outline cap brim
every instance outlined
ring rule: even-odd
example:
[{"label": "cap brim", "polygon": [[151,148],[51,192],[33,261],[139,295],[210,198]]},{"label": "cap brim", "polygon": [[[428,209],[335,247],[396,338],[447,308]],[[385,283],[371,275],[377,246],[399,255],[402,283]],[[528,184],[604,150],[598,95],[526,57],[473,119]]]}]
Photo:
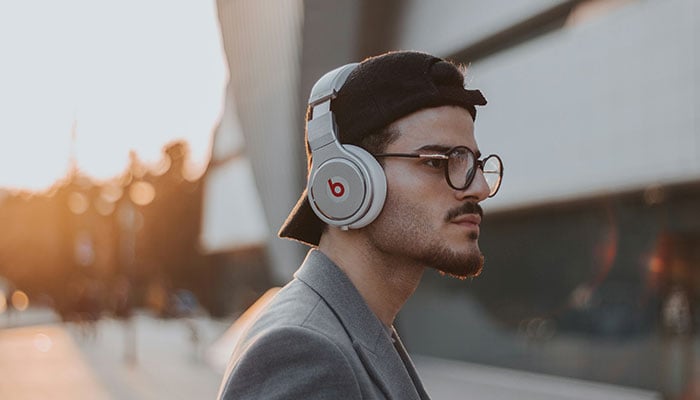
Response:
[{"label": "cap brim", "polygon": [[324,229],[325,224],[317,217],[309,203],[307,195],[307,190],[305,189],[294,207],[278,232],[279,237],[295,240],[307,245],[316,247],[319,243],[321,235]]}]

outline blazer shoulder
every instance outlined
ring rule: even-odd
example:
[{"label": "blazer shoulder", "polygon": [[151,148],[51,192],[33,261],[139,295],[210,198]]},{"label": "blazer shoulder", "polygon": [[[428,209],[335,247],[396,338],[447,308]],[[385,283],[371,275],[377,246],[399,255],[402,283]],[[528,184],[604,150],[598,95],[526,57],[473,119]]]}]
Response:
[{"label": "blazer shoulder", "polygon": [[295,280],[280,291],[264,311],[260,314],[249,332],[245,335],[247,339],[266,331],[277,329],[283,327],[303,327],[311,331],[315,331],[329,338],[338,343],[343,342],[348,345],[352,346],[348,333],[341,321],[336,314],[327,303],[326,300],[303,282]]},{"label": "blazer shoulder", "polygon": [[276,399],[293,399],[362,398],[359,383],[354,373],[351,361],[338,343],[323,333],[312,328],[298,325],[284,325],[274,327],[259,333],[251,338],[225,380],[220,399],[251,399],[255,398]]}]

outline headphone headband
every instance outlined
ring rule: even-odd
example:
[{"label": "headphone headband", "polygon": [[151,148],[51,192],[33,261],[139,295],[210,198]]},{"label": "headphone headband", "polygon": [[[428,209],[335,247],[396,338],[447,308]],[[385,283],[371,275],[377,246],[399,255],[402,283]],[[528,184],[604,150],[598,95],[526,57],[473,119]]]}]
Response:
[{"label": "headphone headband", "polygon": [[335,69],[327,73],[318,80],[314,85],[310,94],[309,103],[310,108],[307,125],[307,137],[309,145],[312,151],[316,151],[338,140],[337,133],[337,127],[333,115],[330,111],[330,104],[333,99],[337,97],[337,93],[342,87],[350,73],[357,67],[358,63],[350,63]]},{"label": "headphone headband", "polygon": [[309,106],[315,107],[321,103],[331,100],[337,96],[337,92],[341,89],[350,74],[360,63],[350,63],[328,72],[315,83],[311,91],[309,99]]},{"label": "headphone headband", "polygon": [[307,141],[312,154],[312,166],[307,184],[307,194],[310,206],[316,215],[324,222],[345,229],[362,227],[372,222],[383,208],[386,192],[386,181],[382,168],[371,155],[359,147],[340,144],[338,130],[334,114],[331,110],[331,101],[335,99],[349,76],[359,64],[351,63],[332,70],[321,77],[313,86],[309,99],[309,109],[307,125]]}]

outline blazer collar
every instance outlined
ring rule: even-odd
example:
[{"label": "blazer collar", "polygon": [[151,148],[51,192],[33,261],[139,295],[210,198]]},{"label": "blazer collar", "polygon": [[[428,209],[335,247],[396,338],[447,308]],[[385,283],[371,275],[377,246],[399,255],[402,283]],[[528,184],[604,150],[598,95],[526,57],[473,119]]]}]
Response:
[{"label": "blazer collar", "polygon": [[[295,277],[306,284],[319,294],[335,313],[347,332],[353,343],[355,349],[370,375],[389,399],[428,399],[414,369],[394,331],[392,335],[371,310],[348,277],[326,256],[318,250],[311,250],[299,270],[295,273]],[[398,341],[398,347],[394,347],[394,340]]]}]

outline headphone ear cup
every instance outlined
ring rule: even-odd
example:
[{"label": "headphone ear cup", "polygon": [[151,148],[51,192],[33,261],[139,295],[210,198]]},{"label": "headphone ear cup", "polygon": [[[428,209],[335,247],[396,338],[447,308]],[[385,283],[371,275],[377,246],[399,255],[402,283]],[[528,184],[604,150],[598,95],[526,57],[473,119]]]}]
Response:
[{"label": "headphone ear cup", "polygon": [[363,215],[358,215],[359,219],[350,224],[348,228],[357,229],[366,226],[373,222],[380,213],[383,208],[386,198],[387,187],[386,178],[384,171],[377,159],[364,149],[360,147],[352,145],[341,145],[344,149],[355,157],[357,161],[363,165],[366,172],[364,177],[365,181],[367,201],[365,206],[362,211]]},{"label": "headphone ear cup", "polygon": [[374,157],[362,148],[351,145],[344,145],[333,150],[333,155],[324,160],[319,157],[313,164],[307,187],[307,194],[310,206],[319,219],[330,225],[353,229],[361,228],[372,222],[382,210],[386,196],[386,178],[382,167]]},{"label": "headphone ear cup", "polygon": [[330,225],[343,227],[347,227],[354,222],[359,219],[358,215],[363,215],[366,208],[368,194],[365,179],[364,167],[360,165],[354,156],[341,148],[337,148],[333,155],[326,159],[314,160],[307,188],[307,194],[310,206],[314,212],[321,220]]}]

